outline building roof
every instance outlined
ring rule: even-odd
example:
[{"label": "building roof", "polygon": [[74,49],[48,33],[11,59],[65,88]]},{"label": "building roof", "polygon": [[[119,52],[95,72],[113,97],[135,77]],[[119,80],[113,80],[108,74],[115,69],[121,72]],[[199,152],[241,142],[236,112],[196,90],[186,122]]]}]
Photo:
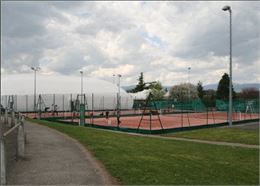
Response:
[{"label": "building roof", "polygon": [[[37,90],[37,94],[77,94],[81,93],[81,77],[79,76],[50,75],[37,74],[36,84]],[[3,95],[30,95],[34,94],[34,76],[31,72],[30,74],[18,74],[8,75],[2,76],[1,93]],[[91,78],[87,78],[83,77],[83,93],[88,94],[94,93],[95,94],[115,94],[119,91],[117,85],[107,81]],[[128,95],[125,90],[121,89],[121,96]]]}]

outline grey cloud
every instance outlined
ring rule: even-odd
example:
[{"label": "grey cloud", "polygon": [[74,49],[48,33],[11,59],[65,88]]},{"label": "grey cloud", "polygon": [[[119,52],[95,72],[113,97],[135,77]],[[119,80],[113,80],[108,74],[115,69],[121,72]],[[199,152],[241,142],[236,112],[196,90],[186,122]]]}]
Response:
[{"label": "grey cloud", "polygon": [[72,72],[82,68],[85,64],[86,62],[84,59],[84,54],[82,51],[78,50],[75,48],[66,48],[63,54],[61,57],[58,57],[57,60],[49,65],[49,68],[53,70],[58,71],[63,74],[69,74]]},{"label": "grey cloud", "polygon": [[2,6],[2,14],[1,18],[2,22],[2,53],[3,61],[2,59],[3,67],[6,72],[14,72],[18,73],[22,70],[21,66],[26,66],[39,65],[39,61],[43,56],[44,51],[48,49],[56,49],[62,46],[66,41],[61,34],[53,33],[49,33],[46,28],[46,24],[50,19],[55,19],[62,23],[64,23],[68,20],[58,12],[52,7],[47,6],[47,4],[42,2],[4,2]]},{"label": "grey cloud", "polygon": [[[62,74],[67,74],[65,75],[76,73],[83,68],[89,69],[93,70],[93,66],[97,67],[96,68],[105,66],[106,59],[102,52],[96,46],[89,44],[88,45],[82,48],[78,48],[77,46],[65,47],[60,50],[60,54],[56,57],[55,56],[56,61],[51,62],[48,67],[51,70],[56,71]],[[87,68],[89,66],[92,68]]]},{"label": "grey cloud", "polygon": [[106,58],[103,54],[101,50],[95,46],[90,44],[91,45],[86,46],[86,49],[83,51],[85,51],[85,55],[90,57],[89,60],[86,61],[90,64],[94,64],[99,65],[103,63],[105,63],[103,62],[107,59]]},{"label": "grey cloud", "polygon": [[[136,79],[141,71],[149,75],[157,78],[168,72],[186,75],[187,71],[186,67],[175,67],[174,64],[159,66],[155,69],[150,63],[166,56],[180,59],[180,63],[189,62],[193,65],[192,72],[199,77],[205,71],[210,72],[216,69],[223,69],[223,65],[212,65],[199,67],[197,61],[203,61],[210,64],[209,53],[217,58],[229,55],[228,14],[220,10],[227,2],[166,2],[172,8],[173,12],[166,6],[159,6],[161,2],[147,2],[142,5],[147,12],[158,11],[159,20],[167,20],[162,24],[170,24],[161,28],[166,30],[172,27],[174,34],[175,22],[177,26],[183,21],[189,26],[179,36],[184,36],[177,49],[172,47],[168,38],[155,29],[151,32],[149,28],[153,29],[155,23],[160,29],[160,23],[140,16],[149,14],[132,15],[131,11],[117,11],[117,6],[111,6],[102,2],[2,2],[2,35],[3,67],[6,73],[18,73],[26,70],[23,66],[46,65],[52,71],[67,74],[77,73],[81,68],[90,73],[100,68],[116,68],[121,65],[130,64],[136,69],[124,78]],[[246,76],[245,81],[250,81],[250,73],[255,79],[255,62],[258,57],[259,41],[259,3],[234,2],[230,4],[234,10],[233,25],[233,54],[235,63],[240,64],[243,70],[238,72]],[[147,33],[157,37],[165,42],[165,52],[162,52],[160,46],[154,47],[151,42],[146,40],[143,33]],[[108,37],[115,36],[116,42],[107,43],[102,40],[108,31]],[[110,44],[113,52],[117,49],[123,49],[119,55],[108,55]],[[47,24],[53,21],[58,23],[57,27],[52,24],[50,29]],[[244,78],[236,74],[235,77],[240,80]],[[252,68],[246,68],[246,65],[252,65]],[[172,66],[172,71],[168,66]],[[100,45],[108,45],[104,47]]]},{"label": "grey cloud", "polygon": [[[25,3],[23,4],[19,4],[12,2],[5,2],[4,4],[3,2],[2,13],[2,34],[3,36],[16,37],[22,37],[20,38],[26,37],[30,37],[34,35],[41,35],[45,33],[46,33],[46,29],[43,26],[41,20],[39,20],[35,14],[34,10],[31,6],[27,7]],[[27,11],[31,9],[34,11],[32,13]]]},{"label": "grey cloud", "polygon": [[21,66],[25,65],[30,66],[39,66],[40,64],[40,59],[44,57],[44,52],[47,50],[55,50],[61,47],[65,44],[65,41],[60,39],[54,35],[47,34],[40,37],[26,38],[14,39],[16,38],[4,37],[2,40],[4,44],[2,46],[2,66],[6,71],[13,72],[11,71],[21,72]]},{"label": "grey cloud", "polygon": [[[221,8],[210,12],[215,16],[201,18],[201,20],[195,24],[193,23],[196,26],[191,28],[194,34],[187,38],[186,39],[185,49],[182,51],[175,52],[173,54],[183,58],[192,59],[196,59],[205,58],[211,51],[217,56],[225,56],[229,55],[229,15],[225,12],[220,12],[224,15],[219,15]],[[233,13],[233,26],[232,24],[233,32],[233,57],[238,59],[237,62],[242,64],[245,60],[248,64],[252,64],[257,58],[257,53],[256,51],[259,45],[260,40],[259,35],[259,16],[255,10],[256,3],[248,3],[244,2],[240,4],[236,4],[232,5]],[[204,19],[209,19],[209,21],[204,21]],[[183,10],[188,11],[188,9],[183,9]],[[191,23],[194,21],[190,19]],[[194,9],[190,11],[195,11]]]},{"label": "grey cloud", "polygon": [[[46,21],[53,19],[57,20],[61,23],[65,24],[70,23],[68,19],[59,12],[64,11],[69,11],[72,13],[78,9],[82,8],[82,6],[86,3],[82,2],[60,2],[56,1],[52,2],[8,2],[6,1],[2,3],[2,34],[6,36],[17,37],[31,37],[35,35],[42,35],[46,33],[45,25]],[[87,4],[89,9],[95,5],[95,2],[88,2]]]},{"label": "grey cloud", "polygon": [[[69,9],[69,11],[77,9],[83,6],[84,6],[84,2],[82,1],[55,1],[51,2],[47,2],[47,6],[48,5],[52,6],[60,10],[68,11]],[[92,4],[92,6],[95,5],[95,2],[88,2],[88,3],[89,8]]]},{"label": "grey cloud", "polygon": [[127,16],[119,13],[120,12],[114,11],[112,10],[107,7],[98,7],[92,6],[92,9],[89,9],[84,12],[85,13],[83,14],[88,16],[83,16],[82,19],[88,20],[88,23],[83,24],[76,28],[76,31],[81,34],[92,35],[96,35],[99,31],[103,30],[108,31],[115,33],[121,32],[123,30],[128,30],[134,27],[135,26]]}]

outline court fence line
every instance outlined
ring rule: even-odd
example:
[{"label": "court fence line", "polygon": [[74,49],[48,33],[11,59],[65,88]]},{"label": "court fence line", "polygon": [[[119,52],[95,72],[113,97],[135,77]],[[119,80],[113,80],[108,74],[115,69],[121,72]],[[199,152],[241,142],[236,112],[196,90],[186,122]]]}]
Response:
[{"label": "court fence line", "polygon": [[[182,99],[180,100],[174,99],[152,100],[147,102],[147,100],[134,100],[133,104],[130,104],[129,99],[122,100],[121,104],[122,107],[119,112],[116,105],[117,95],[107,97],[101,94],[84,94],[83,104],[85,105],[85,122],[94,126],[95,124],[104,125],[113,125],[114,121],[109,118],[117,117],[117,128],[124,127],[124,117],[136,117],[144,115],[144,118],[141,117],[137,122],[140,124],[136,128],[144,128],[148,123],[150,130],[156,130],[156,122],[154,117],[158,115],[157,119],[161,123],[161,128],[170,128],[168,127],[163,127],[167,124],[165,120],[171,122],[172,127],[183,127],[197,125],[209,125],[221,123],[228,121],[228,101],[217,99],[214,103],[199,99]],[[30,103],[28,94],[25,97],[26,105],[25,113],[27,117],[40,119],[53,118],[57,118],[54,120],[61,120],[73,123],[79,123],[79,107],[82,95],[76,94],[53,94],[49,95],[38,95],[37,108],[38,110],[30,112],[27,108]],[[237,99],[233,101],[233,121],[245,120],[259,118],[259,100],[255,99]],[[9,96],[5,98],[2,102],[9,101],[5,104],[14,109],[19,109],[19,101],[20,103],[22,98]],[[161,121],[160,117],[165,118],[170,117]],[[144,124],[140,122],[143,118]],[[125,102],[125,107],[122,106]],[[120,125],[118,122],[120,118]],[[99,121],[103,118],[103,121]]]},{"label": "court fence line", "polygon": [[[220,126],[224,124],[227,124],[228,120],[227,104],[223,107],[218,108],[218,105],[214,107],[212,105],[208,106],[200,100],[192,100],[189,102],[177,102],[174,100],[170,100],[152,101],[148,103],[143,100],[138,100],[138,102],[134,104],[134,108],[131,110],[121,110],[122,123],[117,127],[113,122],[113,118],[116,117],[116,112],[110,109],[109,116],[105,115],[103,110],[98,110],[94,111],[86,112],[86,126],[90,126],[98,128],[108,128],[113,129],[115,126],[119,130],[142,131],[140,132],[147,131],[151,134],[157,131],[162,132],[158,127],[160,123],[155,124],[158,120],[156,117],[158,112],[161,118],[163,117],[161,129],[167,131],[171,131],[179,130],[180,127],[186,130],[188,126],[189,127],[193,128],[205,126],[211,127],[212,126]],[[246,109],[242,110],[236,109],[242,107],[235,106],[243,103],[239,102],[235,102],[234,106],[233,119],[233,123],[238,123],[241,121],[245,122],[250,121],[259,121],[259,113],[252,113],[252,110],[247,112],[246,113]],[[139,117],[139,120],[131,121],[138,123],[134,126],[129,127],[124,119],[124,118],[128,117]],[[65,119],[61,117],[54,119],[48,118],[48,120],[56,121],[66,123]],[[77,126],[78,116],[73,116],[70,121]],[[165,127],[165,117],[171,122],[171,126]],[[173,125],[177,120],[178,125]],[[145,122],[141,126],[141,121]],[[250,102],[250,99],[245,101]],[[257,99],[252,101],[257,102]]]}]

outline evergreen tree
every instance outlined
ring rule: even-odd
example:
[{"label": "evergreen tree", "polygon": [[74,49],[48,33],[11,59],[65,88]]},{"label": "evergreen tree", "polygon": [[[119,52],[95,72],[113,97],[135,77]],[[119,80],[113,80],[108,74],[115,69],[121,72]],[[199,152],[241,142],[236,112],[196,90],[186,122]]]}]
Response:
[{"label": "evergreen tree", "polygon": [[203,98],[204,94],[203,85],[202,87],[202,82],[199,81],[197,85],[198,96],[201,100]]},{"label": "evergreen tree", "polygon": [[[217,99],[219,99],[228,100],[229,98],[229,81],[230,79],[227,73],[224,73],[224,74],[219,82],[216,94]],[[236,93],[234,92],[233,85],[232,86],[233,98],[236,97]]]},{"label": "evergreen tree", "polygon": [[163,99],[166,92],[164,90],[162,85],[158,80],[157,82],[153,82],[155,83],[150,84],[148,88],[151,89],[152,98],[158,100]]},{"label": "evergreen tree", "polygon": [[146,90],[145,82],[144,84],[143,72],[141,72],[139,77],[138,80],[138,84],[136,86],[131,92],[134,92],[132,93],[143,91],[145,88]]}]

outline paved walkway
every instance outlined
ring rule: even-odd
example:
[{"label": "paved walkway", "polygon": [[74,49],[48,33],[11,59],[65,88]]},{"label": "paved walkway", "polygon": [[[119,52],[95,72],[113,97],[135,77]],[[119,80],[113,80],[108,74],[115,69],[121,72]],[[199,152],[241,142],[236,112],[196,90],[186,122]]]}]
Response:
[{"label": "paved walkway", "polygon": [[27,140],[25,158],[22,160],[17,161],[8,174],[7,182],[11,185],[83,185],[110,185],[115,183],[108,173],[104,169],[90,154],[84,147],[74,140],[52,129],[36,124],[26,122],[25,126],[27,134]]}]

